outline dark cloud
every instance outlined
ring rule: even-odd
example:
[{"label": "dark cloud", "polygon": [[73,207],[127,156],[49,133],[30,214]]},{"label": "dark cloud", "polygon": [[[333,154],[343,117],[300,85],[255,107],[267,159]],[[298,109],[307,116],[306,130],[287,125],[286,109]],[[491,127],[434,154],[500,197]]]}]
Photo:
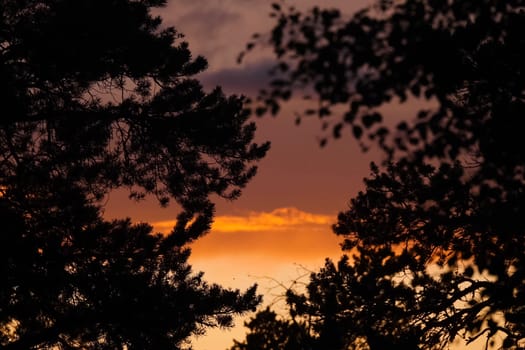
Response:
[{"label": "dark cloud", "polygon": [[190,48],[194,55],[201,55],[207,58],[210,64],[210,69],[216,70],[228,67],[232,69],[236,64],[236,59],[239,53],[250,39],[254,32],[265,31],[271,28],[272,20],[268,15],[270,7],[270,0],[245,0],[241,1],[233,0],[178,0],[168,2],[167,7],[161,9],[156,13],[163,18],[165,25],[172,26],[185,35],[185,40],[190,43]]},{"label": "dark cloud", "polygon": [[[167,25],[172,26],[185,35],[185,39],[190,43],[190,48],[195,55],[201,55],[205,57],[212,63],[223,65],[225,57],[232,56],[232,44],[240,45],[227,39],[240,28],[244,26],[244,16],[235,6],[228,7],[221,1],[215,2],[196,0],[191,2],[173,2],[167,10],[162,15]],[[234,60],[230,58],[228,60]]]},{"label": "dark cloud", "polygon": [[200,8],[194,8],[177,19],[177,25],[184,30],[183,28],[190,29],[194,36],[209,40],[220,36],[222,28],[226,26],[236,26],[241,19],[241,15],[240,14],[221,7],[202,7]]},{"label": "dark cloud", "polygon": [[275,63],[270,60],[261,60],[256,62],[242,65],[237,66],[239,67],[227,68],[216,71],[211,71],[203,73],[199,78],[200,80],[208,90],[217,86],[221,86],[226,93],[233,94],[241,94],[247,96],[255,96],[260,89],[266,87],[269,81],[269,77],[268,72]]}]

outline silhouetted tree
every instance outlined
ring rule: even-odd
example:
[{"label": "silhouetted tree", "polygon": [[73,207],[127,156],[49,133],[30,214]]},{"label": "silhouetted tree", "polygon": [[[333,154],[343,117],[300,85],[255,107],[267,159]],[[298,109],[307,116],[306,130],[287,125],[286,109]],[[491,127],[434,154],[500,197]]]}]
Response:
[{"label": "silhouetted tree", "polygon": [[[403,1],[377,0],[370,6],[344,19],[339,10],[314,8],[306,14],[275,2],[272,15],[277,22],[268,40],[276,55],[278,61],[271,73],[275,76],[269,88],[261,91],[258,100],[262,103],[256,111],[260,114],[278,111],[281,103],[291,98],[299,91],[305,90],[306,99],[317,97],[319,107],[304,114],[316,114],[327,124],[333,122],[333,136],[339,137],[344,127],[349,125],[355,137],[365,143],[364,136],[379,142],[388,153],[407,150],[430,157],[455,157],[466,150],[487,157],[505,167],[519,160],[523,144],[516,127],[523,109],[523,39],[524,14],[522,0],[505,1],[487,0],[480,1],[410,0]],[[396,129],[383,122],[383,112],[390,103],[406,102],[408,98],[433,101],[430,106],[421,110],[414,116],[401,116]],[[248,44],[249,49],[268,38],[256,33],[254,41]]]},{"label": "silhouetted tree", "polygon": [[287,300],[292,314],[308,319],[319,339],[316,349],[369,349],[373,350],[386,349],[418,349],[417,344],[418,338],[411,334],[414,329],[405,325],[414,303],[412,291],[402,283],[392,284],[388,275],[385,276],[385,265],[381,263],[381,258],[390,255],[385,249],[377,249],[370,255],[362,251],[350,261],[346,255],[335,266],[329,259],[319,272],[312,274],[306,295],[289,290]]},{"label": "silhouetted tree", "polygon": [[316,339],[309,333],[308,326],[305,322],[299,322],[295,320],[282,319],[273,311],[267,308],[258,312],[255,317],[251,318],[245,325],[250,331],[247,333],[245,342],[234,341],[234,344],[230,350],[269,350],[280,349],[285,350],[312,349]]},{"label": "silhouetted tree", "polygon": [[[226,96],[218,88],[207,94],[193,76],[207,68],[203,57],[193,58],[181,35],[151,14],[152,8],[165,5],[163,0],[132,1],[128,0],[1,0],[0,5],[0,102],[2,117],[0,123],[0,215],[2,226],[0,237],[0,347],[7,349],[53,348],[130,349],[181,349],[190,335],[203,333],[207,327],[230,327],[233,316],[253,309],[260,301],[253,286],[244,293],[207,284],[187,263],[189,252],[186,244],[208,232],[213,216],[212,194],[234,200],[255,173],[255,162],[263,157],[269,146],[253,144],[255,125],[247,122],[249,114],[243,106],[244,97]],[[164,206],[173,198],[182,208],[173,231],[165,236],[153,234],[150,226],[132,224],[127,220],[108,222],[102,218],[104,197],[113,189],[128,187],[132,197],[139,199],[148,194],[155,195]]]},{"label": "silhouetted tree", "polygon": [[202,280],[202,273],[194,274],[187,262],[190,250],[169,244],[164,236],[152,234],[151,227],[145,224],[133,225],[127,220],[109,222],[87,215],[88,208],[73,209],[86,215],[84,220],[75,214],[65,228],[63,217],[47,220],[28,220],[2,199],[2,220],[10,224],[5,226],[1,237],[4,281],[2,285],[2,349],[54,348],[111,349],[124,347],[142,349],[180,349],[190,335],[202,335],[208,327],[231,327],[233,316],[254,309],[261,299],[256,294],[255,286],[243,293],[208,284]]},{"label": "silhouetted tree", "polygon": [[[387,155],[382,169],[372,164],[372,173],[365,181],[366,189],[353,198],[347,211],[340,214],[334,232],[345,237],[343,248],[354,256],[342,259],[337,268],[331,261],[317,274],[312,275],[307,294],[290,294],[289,305],[303,315],[315,316],[317,333],[321,335],[328,322],[339,325],[348,341],[344,346],[357,347],[363,339],[368,348],[414,348],[443,349],[460,336],[469,342],[484,336],[488,346],[499,338],[503,349],[519,349],[525,339],[524,319],[525,273],[524,235],[525,152],[520,121],[525,111],[525,42],[522,35],[525,24],[524,1],[443,1],[417,0],[395,1],[381,0],[348,18],[343,18],[338,10],[314,9],[306,13],[274,3],[273,15],[278,20],[269,39],[278,59],[270,89],[261,93],[257,113],[277,112],[281,103],[301,89],[318,97],[319,107],[304,114],[316,114],[327,123],[338,118],[333,114],[345,110],[333,125],[333,136],[338,137],[347,125],[365,148],[377,142]],[[383,113],[390,103],[416,102],[424,105],[422,100],[430,101],[413,116],[399,116],[393,124],[383,120]]]}]

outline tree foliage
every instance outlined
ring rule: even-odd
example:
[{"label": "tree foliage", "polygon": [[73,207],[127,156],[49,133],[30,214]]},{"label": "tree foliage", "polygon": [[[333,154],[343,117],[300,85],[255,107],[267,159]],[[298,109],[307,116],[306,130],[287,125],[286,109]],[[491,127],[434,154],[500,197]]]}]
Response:
[{"label": "tree foliage", "polygon": [[[2,110],[0,125],[0,215],[3,225],[0,241],[1,270],[0,307],[0,347],[7,349],[52,348],[93,348],[180,349],[190,335],[203,333],[206,327],[230,327],[233,315],[253,309],[260,300],[253,287],[243,293],[207,284],[187,263],[189,252],[186,244],[208,232],[213,216],[212,194],[234,200],[256,171],[255,163],[264,156],[269,144],[258,145],[253,142],[255,124],[247,122],[248,116],[243,97],[224,95],[219,88],[207,93],[193,76],[206,68],[206,59],[192,56],[188,45],[174,28],[164,26],[160,18],[152,15],[151,9],[165,5],[164,0],[78,0],[1,0],[0,6],[0,103]],[[148,225],[135,225],[126,220],[107,222],[102,218],[104,198],[111,190],[128,187],[133,198],[140,199],[149,194],[156,196],[162,206],[172,199],[182,207],[173,231],[165,236],[154,234]]]},{"label": "tree foliage", "polygon": [[301,315],[318,317],[319,327],[324,326],[329,297],[334,298],[335,312],[329,312],[341,328],[349,348],[357,348],[364,338],[371,350],[383,348],[387,344],[404,348],[444,349],[455,340],[462,339],[468,343],[485,336],[487,343],[504,338],[504,348],[512,349],[524,338],[523,319],[523,301],[524,285],[523,270],[524,248],[521,237],[523,226],[513,210],[522,204],[515,202],[501,203],[502,207],[494,207],[489,195],[481,194],[479,198],[470,194],[468,185],[462,182],[463,169],[459,166],[435,168],[427,165],[416,167],[411,163],[400,162],[383,171],[375,168],[371,177],[366,180],[366,190],[351,201],[349,210],[340,214],[333,231],[345,237],[343,248],[351,253],[351,257],[345,257],[336,265],[330,261],[319,273],[312,275],[307,295],[293,292],[287,302]]},{"label": "tree foliage", "polygon": [[[372,165],[370,176],[365,179],[366,188],[351,200],[348,210],[339,215],[333,232],[344,237],[343,249],[349,254],[337,264],[329,261],[321,271],[312,275],[307,293],[289,293],[288,301],[292,318],[296,314],[312,318],[317,336],[323,336],[329,322],[342,329],[339,348],[407,348],[443,349],[460,338],[467,342],[485,338],[486,344],[508,349],[522,348],[525,337],[524,321],[525,261],[523,238],[524,231],[525,155],[520,121],[525,111],[524,61],[525,43],[522,35],[525,23],[523,1],[500,1],[381,0],[346,19],[337,9],[314,9],[305,13],[276,2],[273,12],[276,22],[269,39],[278,60],[270,88],[262,91],[258,99],[260,114],[278,111],[280,105],[301,90],[316,96],[320,107],[304,114],[316,114],[325,121],[333,123],[333,136],[338,138],[346,126],[365,148],[376,144],[386,152],[383,167]],[[416,103],[422,107],[412,116],[399,116],[393,121],[385,120],[384,111],[393,103]]]},{"label": "tree foliage", "polygon": [[280,349],[284,350],[313,349],[315,340],[309,332],[307,323],[294,320],[280,319],[276,313],[268,308],[258,312],[255,317],[251,318],[248,322],[245,322],[245,326],[249,331],[244,342],[235,341],[231,350],[269,350]]},{"label": "tree foliage", "polygon": [[[431,157],[457,156],[461,150],[479,147],[479,152],[488,155],[494,143],[505,148],[504,152],[517,157],[517,151],[522,145],[516,131],[516,117],[522,110],[523,72],[523,41],[520,34],[523,30],[523,3],[519,0],[504,2],[489,0],[479,2],[438,0],[434,1],[418,0],[403,1],[377,0],[373,5],[354,14],[348,19],[343,17],[339,10],[315,8],[306,13],[276,3],[272,15],[277,22],[270,35],[269,43],[273,48],[278,62],[272,71],[274,78],[268,89],[263,89],[258,99],[262,103],[260,113],[278,111],[280,104],[306,88],[306,99],[317,97],[319,107],[304,114],[316,114],[325,121],[333,120],[333,135],[338,138],[345,126],[350,127],[354,136],[364,142],[366,136],[380,143],[389,153],[414,148]],[[385,127],[382,107],[394,102],[405,102],[408,98],[433,100],[438,108],[420,110],[417,116],[404,116],[395,129]],[[478,130],[494,122],[492,133],[481,134]],[[268,37],[257,34],[254,42],[260,42]],[[253,48],[255,43],[248,43],[248,47]],[[506,157],[499,162],[506,164]]]}]

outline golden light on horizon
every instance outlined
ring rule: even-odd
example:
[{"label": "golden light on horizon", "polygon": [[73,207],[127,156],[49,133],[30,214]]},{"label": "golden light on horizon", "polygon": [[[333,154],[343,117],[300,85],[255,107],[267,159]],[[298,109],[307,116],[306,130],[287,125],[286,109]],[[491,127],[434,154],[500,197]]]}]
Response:
[{"label": "golden light on horizon", "polygon": [[[293,227],[308,225],[316,225],[329,226],[334,222],[335,216],[331,215],[315,214],[305,212],[293,207],[289,208],[278,208],[270,212],[259,212],[251,211],[244,215],[224,215],[215,217],[212,227],[212,232],[243,232],[280,231],[289,229]],[[168,233],[176,225],[176,220],[165,220],[151,223],[155,232]]]},{"label": "golden light on horizon", "polygon": [[[269,256],[286,260],[293,259],[313,258],[317,259],[341,253],[340,243],[341,238],[332,233],[331,226],[336,221],[336,214],[332,215],[309,213],[290,206],[289,208],[278,208],[269,212],[260,212],[250,211],[243,215],[225,215],[216,217],[208,234],[191,244],[192,256],[195,259],[229,256]],[[170,232],[176,222],[175,220],[169,220],[151,223],[155,232],[166,233]]]},{"label": "golden light on horizon", "polygon": [[[244,290],[254,284],[258,284],[258,292],[262,294],[264,299],[261,308],[270,305],[277,310],[283,308],[283,296],[287,288],[303,286],[307,282],[310,273],[322,267],[326,258],[337,260],[343,253],[340,246],[341,239],[332,232],[331,226],[337,219],[336,214],[332,215],[311,213],[292,207],[275,209],[270,211],[248,211],[239,215],[220,215],[216,216],[210,233],[191,244],[190,263],[195,271],[204,271],[204,278],[207,282],[218,283],[225,287]],[[194,348],[207,350],[225,349],[233,344],[233,339],[242,339],[246,330],[243,326],[243,320],[252,315],[236,318],[236,326],[230,330],[218,329],[208,330],[207,335],[193,339]],[[152,223],[156,231],[169,232],[176,221],[161,221]]]}]

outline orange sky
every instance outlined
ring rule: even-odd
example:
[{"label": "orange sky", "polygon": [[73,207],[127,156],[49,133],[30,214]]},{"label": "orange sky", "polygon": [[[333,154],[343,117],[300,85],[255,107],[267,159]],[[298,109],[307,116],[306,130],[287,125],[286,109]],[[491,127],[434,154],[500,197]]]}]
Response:
[{"label": "orange sky", "polygon": [[[335,215],[326,215],[309,213],[293,208],[279,208],[269,212],[247,212],[243,215],[225,215],[216,217],[210,233],[192,244],[192,260],[202,260],[236,256],[256,256],[276,262],[287,261],[291,259],[308,260],[326,256],[332,256],[340,253],[339,243],[342,239],[332,233],[330,228],[335,219]],[[155,231],[168,233],[173,227],[175,220],[152,222]]]},{"label": "orange sky", "polygon": [[[189,261],[195,271],[204,271],[206,281],[213,283],[219,283],[225,287],[245,289],[256,283],[259,291],[264,297],[264,305],[274,304],[277,309],[283,305],[281,296],[287,287],[294,286],[294,280],[299,284],[306,282],[310,273],[322,266],[325,258],[338,259],[342,253],[339,246],[341,239],[332,233],[331,226],[335,222],[336,215],[309,213],[293,207],[278,208],[268,212],[245,211],[232,215],[220,215],[215,217],[211,232],[191,245],[192,253]],[[212,330],[206,336],[194,339],[194,349],[201,350],[225,349],[233,344],[232,339],[242,340],[245,330],[243,326],[244,319],[239,318],[232,330]],[[174,219],[151,222],[156,232],[168,233],[175,224]]]},{"label": "orange sky", "polygon": [[[349,137],[330,143],[323,150],[318,147],[318,139],[322,134],[318,119],[305,120],[299,128],[294,123],[294,111],[302,107],[292,103],[276,118],[267,117],[256,120],[258,127],[256,139],[260,141],[272,141],[272,147],[266,158],[260,162],[258,175],[247,185],[240,199],[233,202],[217,199],[217,215],[211,232],[193,245],[190,261],[195,271],[204,271],[206,280],[233,288],[245,288],[255,283],[259,284],[259,291],[265,295],[265,303],[272,303],[283,290],[279,283],[288,286],[298,278],[305,283],[309,271],[314,271],[323,264],[325,257],[336,259],[342,254],[339,247],[340,239],[330,232],[338,211],[347,209],[348,200],[362,188],[362,178],[368,175],[368,163],[379,159],[377,153],[362,154],[355,141]],[[205,56],[209,62],[209,70],[200,77],[207,89],[220,84],[226,92],[253,96],[264,84],[271,61],[268,51],[257,50],[240,65],[236,63],[237,56],[254,32],[264,32],[272,27],[269,16],[271,0],[170,0],[166,8],[159,11],[166,24],[174,26],[184,34],[193,53]],[[171,230],[177,212],[177,207],[160,208],[153,199],[138,203],[128,201],[126,191],[117,191],[108,197],[105,213],[107,218],[131,217],[135,222],[151,222],[157,231]],[[239,319],[235,328],[230,331],[213,331],[193,344],[196,350],[209,350],[226,349],[233,344],[232,338],[243,339],[243,320]],[[361,7],[367,0],[342,1],[334,0],[326,1],[296,0],[297,7],[309,7],[321,2],[323,6],[335,5],[349,13]]]},{"label": "orange sky", "polygon": [[[277,309],[283,306],[281,296],[286,287],[298,286],[307,281],[309,273],[319,268],[327,257],[337,260],[342,253],[339,247],[341,239],[331,232],[331,226],[334,222],[336,215],[309,213],[293,207],[278,208],[268,212],[246,210],[237,214],[221,215],[216,216],[210,233],[191,245],[192,253],[189,261],[195,271],[205,271],[205,280],[211,283],[218,283],[225,287],[245,289],[256,283],[259,291],[264,297],[264,305],[273,305]],[[193,347],[198,350],[207,350],[226,349],[233,344],[232,339],[242,340],[245,330],[243,326],[244,318],[238,318],[234,328],[230,330],[212,330],[205,336],[193,340]],[[174,220],[151,221],[155,232],[169,233],[175,224]]]},{"label": "orange sky", "polygon": [[[341,254],[339,247],[341,239],[332,233],[330,227],[336,216],[310,213],[293,208],[279,208],[269,212],[247,212],[242,215],[217,216],[211,233],[192,244],[192,254],[190,262],[195,270],[204,271],[206,280],[219,283],[224,286],[245,289],[255,283],[259,285],[259,292],[264,295],[264,305],[276,303],[275,308],[282,307],[282,295],[286,288],[293,286],[296,279],[299,284],[307,282],[309,273],[322,265],[326,256],[337,260]],[[196,339],[194,344],[195,349],[206,350],[225,349],[233,344],[232,338],[240,340],[244,338],[243,319],[239,319],[235,328],[229,331],[219,330],[209,332],[207,336]],[[154,222],[154,227],[160,232],[164,226],[166,232],[172,228],[172,222]]]}]

